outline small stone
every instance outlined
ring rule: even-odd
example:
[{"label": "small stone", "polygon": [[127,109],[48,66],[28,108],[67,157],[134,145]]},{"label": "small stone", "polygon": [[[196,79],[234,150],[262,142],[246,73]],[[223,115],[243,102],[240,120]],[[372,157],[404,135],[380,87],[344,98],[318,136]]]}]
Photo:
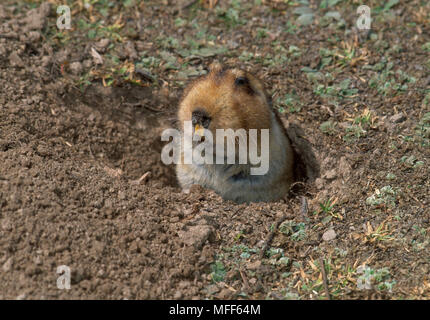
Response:
[{"label": "small stone", "polygon": [[208,239],[212,238],[214,232],[212,227],[205,225],[196,225],[198,226],[193,226],[189,227],[186,231],[181,231],[180,230],[179,235],[183,242],[187,245],[191,245],[195,247],[197,249],[201,249],[203,245]]},{"label": "small stone", "polygon": [[351,168],[351,167],[348,162],[346,158],[344,156],[340,158],[338,169],[339,167],[339,172],[345,180],[350,176]]},{"label": "small stone", "polygon": [[102,57],[93,46],[91,49],[91,55],[93,58],[94,63],[98,65],[99,64],[103,64],[103,59]]},{"label": "small stone", "polygon": [[189,281],[187,281],[183,280],[179,282],[178,287],[180,289],[184,289],[189,287],[193,284]]},{"label": "small stone", "polygon": [[51,4],[47,2],[43,2],[40,6],[39,8],[35,8],[28,11],[25,19],[24,20],[25,25],[26,25],[25,29],[30,30],[40,30],[44,27],[51,8]]},{"label": "small stone", "polygon": [[281,211],[277,211],[279,212],[276,212],[276,219],[281,219],[284,215],[285,214]]},{"label": "small stone", "polygon": [[261,265],[261,261],[257,260],[258,261],[248,263],[247,265],[247,269],[250,270],[255,270],[259,269]]},{"label": "small stone", "polygon": [[173,298],[176,300],[178,300],[182,298],[182,293],[180,291],[176,291]]},{"label": "small stone", "polygon": [[110,43],[110,40],[106,38],[104,38],[102,39],[96,43],[95,44],[96,49],[100,52],[103,53],[104,53],[107,47]]},{"label": "small stone", "polygon": [[228,42],[227,40],[227,44],[229,48],[234,49],[238,48],[240,45],[239,43],[235,41],[229,40]]},{"label": "small stone", "polygon": [[35,42],[39,40],[41,36],[40,32],[36,31],[30,31],[28,35],[28,40],[32,42]]},{"label": "small stone", "polygon": [[54,58],[57,63],[62,64],[68,61],[69,59],[70,53],[70,49],[66,48],[55,53],[55,57]]},{"label": "small stone", "polygon": [[331,169],[333,170],[330,170],[326,172],[324,177],[329,180],[331,180],[335,178],[336,178],[337,174],[337,170],[335,169]]},{"label": "small stone", "polygon": [[1,224],[2,229],[6,231],[11,231],[13,229],[13,225],[11,221],[9,220],[11,219],[6,218],[4,219],[3,220]]},{"label": "small stone", "polygon": [[11,270],[13,261],[12,262],[12,257],[11,257],[3,264],[2,268],[4,272],[9,272]]},{"label": "small stone", "polygon": [[73,73],[71,74],[78,75],[82,72],[83,68],[81,63],[79,62],[72,62],[69,67],[71,72]]},{"label": "small stone", "polygon": [[0,19],[2,19],[6,17],[7,16],[4,8],[3,5],[0,5]]},{"label": "small stone", "polygon": [[88,69],[92,67],[92,61],[89,59],[87,59],[83,61],[83,64],[84,68]]},{"label": "small stone", "polygon": [[219,292],[220,290],[220,289],[217,285],[213,284],[210,285],[206,287],[206,291],[208,295],[213,295]]},{"label": "small stone", "polygon": [[316,188],[317,187],[320,191],[324,186],[324,180],[320,178],[317,178],[315,181]]},{"label": "small stone", "polygon": [[326,241],[330,241],[335,239],[336,238],[336,234],[334,230],[332,229],[330,229],[324,233],[322,237],[323,240]]},{"label": "small stone", "polygon": [[399,113],[397,114],[396,114],[390,117],[390,121],[394,123],[400,123],[406,120],[406,118],[403,113]]},{"label": "small stone", "polygon": [[226,288],[222,289],[218,295],[218,299],[225,300],[229,298],[231,298],[232,294],[232,291]]},{"label": "small stone", "polygon": [[12,66],[24,67],[24,64],[22,60],[16,52],[12,52],[9,57],[9,61]]},{"label": "small stone", "polygon": [[126,44],[124,49],[125,51],[126,56],[131,60],[134,60],[138,58],[138,54],[137,53],[133,42],[129,41]]},{"label": "small stone", "polygon": [[23,300],[27,298],[25,297],[27,297],[25,293],[21,294],[16,297],[16,300]]},{"label": "small stone", "polygon": [[103,242],[99,241],[95,241],[93,244],[93,248],[96,253],[102,253],[104,251],[105,245]]},{"label": "small stone", "polygon": [[46,55],[47,56],[43,56],[41,59],[41,65],[42,67],[46,67],[50,64],[51,60],[51,57]]},{"label": "small stone", "polygon": [[42,264],[41,257],[40,256],[36,256],[34,259],[34,263],[37,265],[41,265]]},{"label": "small stone", "polygon": [[5,56],[7,54],[7,50],[5,45],[0,43],[0,54],[1,56]]}]

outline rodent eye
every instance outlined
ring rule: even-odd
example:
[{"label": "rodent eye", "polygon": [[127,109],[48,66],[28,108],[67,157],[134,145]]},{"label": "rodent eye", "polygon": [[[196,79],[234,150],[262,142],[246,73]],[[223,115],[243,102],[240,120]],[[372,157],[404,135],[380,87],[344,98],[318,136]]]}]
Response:
[{"label": "rodent eye", "polygon": [[235,84],[238,85],[244,85],[248,83],[248,79],[245,77],[239,77],[235,79]]}]

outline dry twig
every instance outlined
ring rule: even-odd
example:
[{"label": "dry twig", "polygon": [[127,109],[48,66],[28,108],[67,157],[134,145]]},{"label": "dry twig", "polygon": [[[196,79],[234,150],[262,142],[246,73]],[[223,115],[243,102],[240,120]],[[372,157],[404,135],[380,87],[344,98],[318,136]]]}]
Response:
[{"label": "dry twig", "polygon": [[274,227],[269,234],[260,254],[260,259],[263,259],[267,250],[270,246],[273,239],[281,223],[287,219],[288,215],[284,213],[276,222]]},{"label": "dry twig", "polygon": [[331,300],[330,292],[329,292],[327,276],[326,274],[324,261],[323,258],[320,258],[320,265],[322,274],[323,282],[324,287],[326,295],[328,300]]}]

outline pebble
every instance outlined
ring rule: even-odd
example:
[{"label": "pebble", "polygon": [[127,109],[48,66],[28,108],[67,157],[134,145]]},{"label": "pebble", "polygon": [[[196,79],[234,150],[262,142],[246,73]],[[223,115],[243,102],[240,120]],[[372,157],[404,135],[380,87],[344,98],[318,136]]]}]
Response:
[{"label": "pebble", "polygon": [[390,117],[390,121],[394,123],[400,123],[406,120],[406,118],[403,113],[399,113],[397,114],[396,114]]},{"label": "pebble", "polygon": [[11,257],[3,264],[2,268],[4,272],[9,272],[11,270],[12,266],[12,257]]},{"label": "pebble", "polygon": [[324,180],[320,178],[317,178],[315,181],[316,188],[317,187],[320,191],[324,186]]},{"label": "pebble", "polygon": [[335,178],[336,178],[337,174],[337,170],[335,169],[334,169],[327,171],[325,174],[325,178],[329,180],[331,180]]},{"label": "pebble", "polygon": [[182,293],[180,291],[176,291],[173,298],[176,300],[178,300],[182,298]]},{"label": "pebble", "polygon": [[102,53],[106,52],[105,51],[105,50],[110,43],[110,40],[106,38],[104,38],[102,39],[96,43],[95,42],[96,49]]},{"label": "pebble", "polygon": [[12,52],[9,57],[10,64],[13,66],[17,66],[22,67],[24,66],[24,64],[22,60],[16,52]]},{"label": "pebble", "polygon": [[327,230],[323,235],[322,238],[324,241],[330,241],[335,239],[336,238],[336,234],[334,230],[332,229]]},{"label": "pebble", "polygon": [[16,300],[23,300],[27,298],[25,297],[27,297],[25,293],[21,294],[16,297]]},{"label": "pebble", "polygon": [[261,261],[257,260],[258,261],[248,263],[247,265],[247,269],[250,270],[255,270],[259,269],[261,265]]},{"label": "pebble", "polygon": [[214,231],[210,226],[204,225],[199,225],[197,226],[192,226],[188,228],[188,230],[179,232],[179,235],[183,242],[187,245],[191,245],[195,247],[197,249],[201,249],[204,243],[213,235]]},{"label": "pebble", "polygon": [[71,72],[73,73],[71,74],[78,75],[82,72],[83,68],[81,63],[79,62],[72,62],[69,67]]}]

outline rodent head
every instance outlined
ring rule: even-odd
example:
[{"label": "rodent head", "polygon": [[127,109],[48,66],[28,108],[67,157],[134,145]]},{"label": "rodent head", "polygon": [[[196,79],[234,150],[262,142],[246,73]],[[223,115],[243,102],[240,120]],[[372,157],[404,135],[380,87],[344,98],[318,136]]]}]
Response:
[{"label": "rodent head", "polygon": [[192,121],[193,127],[198,126],[211,130],[214,134],[216,129],[231,129],[235,130],[240,129],[270,129],[271,123],[271,110],[268,97],[264,89],[262,82],[251,74],[242,70],[236,69],[227,69],[222,67],[219,63],[216,62],[211,64],[209,73],[193,81],[185,90],[179,108],[178,117],[183,130],[184,121]]}]

